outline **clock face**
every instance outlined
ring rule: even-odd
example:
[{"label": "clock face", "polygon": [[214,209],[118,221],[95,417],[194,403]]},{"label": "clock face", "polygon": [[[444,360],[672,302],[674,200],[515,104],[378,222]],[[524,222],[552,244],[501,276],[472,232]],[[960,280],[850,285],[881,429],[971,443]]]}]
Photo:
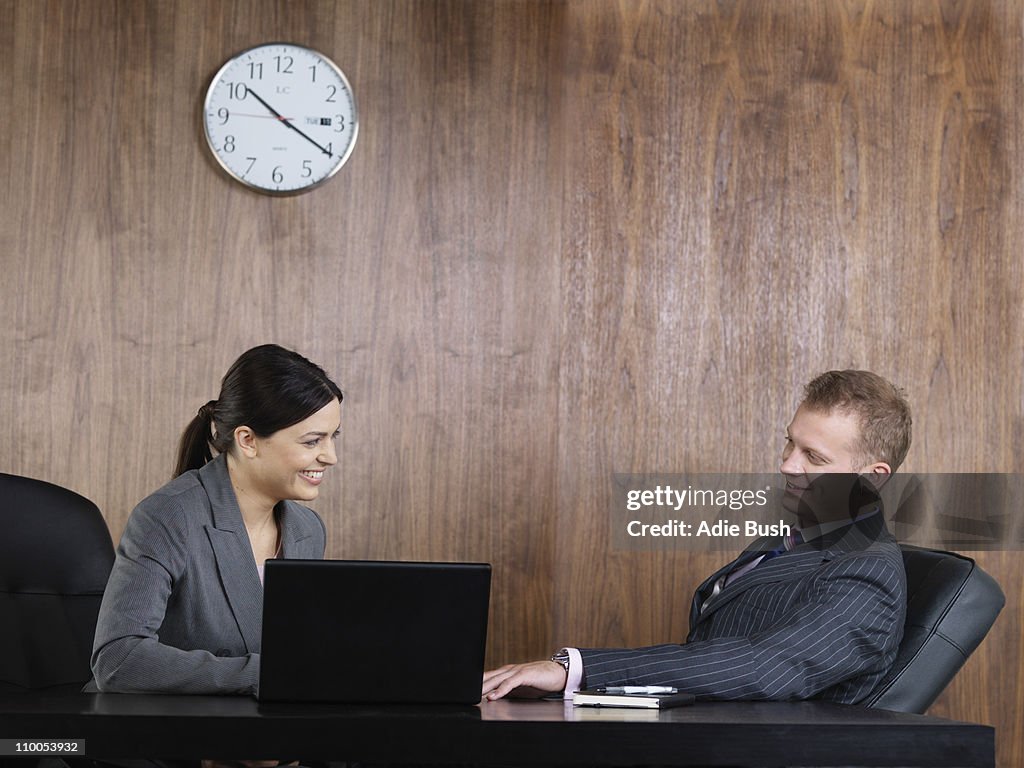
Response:
[{"label": "clock face", "polygon": [[228,173],[243,184],[269,194],[293,194],[317,187],[337,172],[350,156],[358,133],[358,118],[354,94],[344,74],[329,58],[306,47],[282,42],[250,48],[229,60],[212,79],[204,105],[205,136],[214,155]]}]

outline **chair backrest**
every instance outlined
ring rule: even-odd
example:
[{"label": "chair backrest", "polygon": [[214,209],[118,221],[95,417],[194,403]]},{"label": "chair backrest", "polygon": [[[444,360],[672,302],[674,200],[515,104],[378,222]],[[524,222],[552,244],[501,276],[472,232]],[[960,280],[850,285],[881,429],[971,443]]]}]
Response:
[{"label": "chair backrest", "polygon": [[115,558],[110,533],[96,505],[74,492],[46,482],[0,473],[0,658],[0,692],[68,686],[80,686],[91,678],[89,661],[100,601]]},{"label": "chair backrest", "polygon": [[908,601],[904,633],[895,662],[888,673],[862,704],[869,707],[922,714],[932,704],[986,635],[1005,602],[1005,596],[997,583],[970,558],[954,553],[901,545],[907,577]]}]

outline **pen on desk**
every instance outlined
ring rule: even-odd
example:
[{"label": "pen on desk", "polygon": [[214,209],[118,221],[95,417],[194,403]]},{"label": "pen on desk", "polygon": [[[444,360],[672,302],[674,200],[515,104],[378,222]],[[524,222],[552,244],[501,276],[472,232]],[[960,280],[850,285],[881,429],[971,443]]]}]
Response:
[{"label": "pen on desk", "polygon": [[597,689],[598,692],[613,694],[671,694],[679,692],[675,687],[663,686],[609,686]]}]

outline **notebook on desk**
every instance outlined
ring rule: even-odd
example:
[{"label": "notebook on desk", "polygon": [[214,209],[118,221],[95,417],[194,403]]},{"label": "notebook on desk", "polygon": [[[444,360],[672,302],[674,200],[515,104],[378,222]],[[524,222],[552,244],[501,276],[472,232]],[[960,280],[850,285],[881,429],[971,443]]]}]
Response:
[{"label": "notebook on desk", "polygon": [[319,560],[267,560],[265,574],[259,700],[355,703],[430,703],[475,704],[480,702],[488,612],[491,568],[486,564]]}]

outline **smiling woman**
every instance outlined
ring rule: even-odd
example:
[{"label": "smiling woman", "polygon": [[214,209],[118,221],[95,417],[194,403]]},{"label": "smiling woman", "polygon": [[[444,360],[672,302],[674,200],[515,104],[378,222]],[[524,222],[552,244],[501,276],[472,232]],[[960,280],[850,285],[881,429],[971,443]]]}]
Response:
[{"label": "smiling woman", "polygon": [[341,390],[320,367],[296,353],[274,345],[265,345],[245,351],[225,374],[218,399],[203,405],[182,436],[174,479],[141,502],[133,511],[121,540],[99,614],[92,659],[95,688],[102,691],[186,693],[254,694],[258,687],[262,618],[262,582],[264,561],[271,558],[323,558],[326,538],[324,524],[314,511],[295,501],[315,501],[325,471],[337,463],[334,442],[340,427]]}]

